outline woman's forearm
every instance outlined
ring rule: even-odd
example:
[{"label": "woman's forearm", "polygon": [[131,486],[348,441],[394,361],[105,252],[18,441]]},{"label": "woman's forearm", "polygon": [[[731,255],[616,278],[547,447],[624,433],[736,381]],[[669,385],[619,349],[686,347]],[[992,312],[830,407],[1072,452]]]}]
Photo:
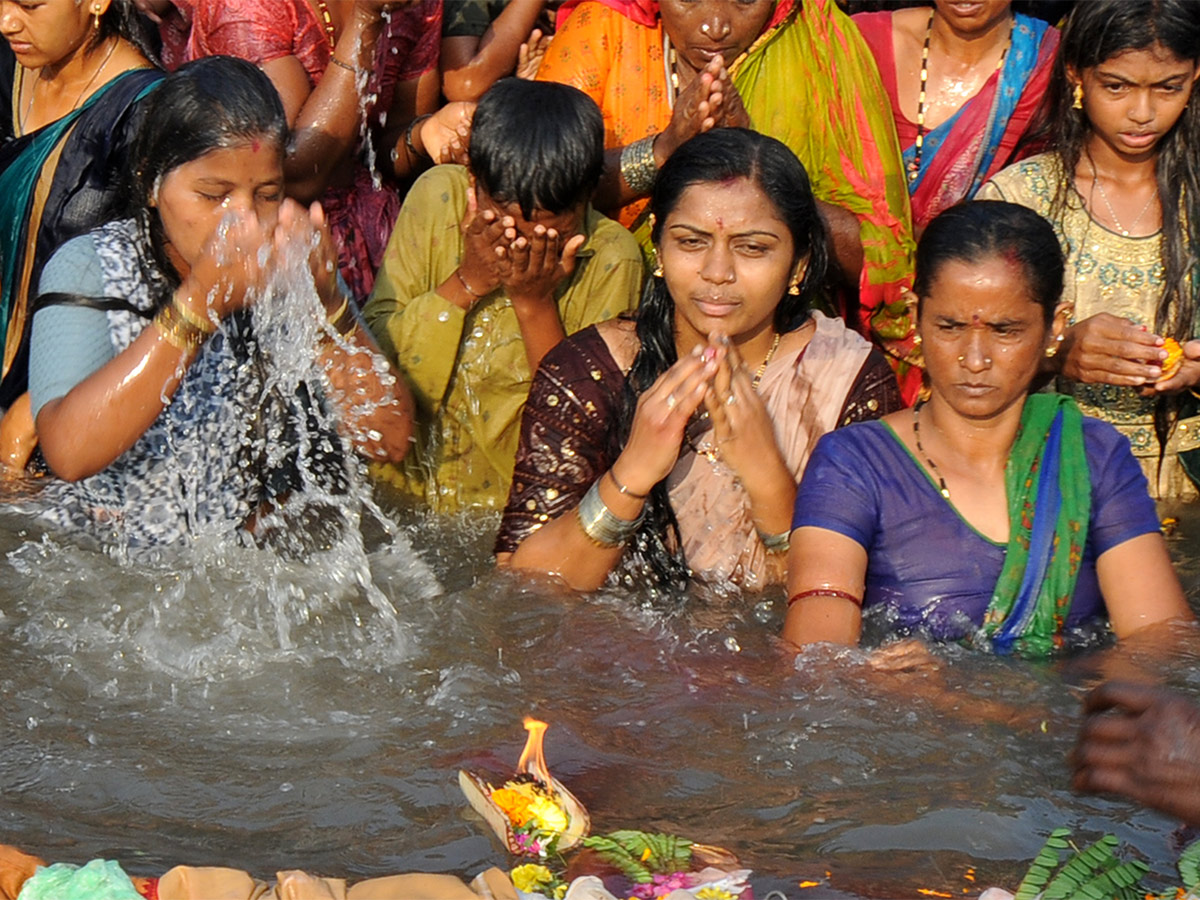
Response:
[{"label": "woman's forearm", "polygon": [[285,162],[287,194],[303,203],[311,203],[323,194],[335,173],[356,147],[360,131],[362,93],[367,75],[374,65],[376,49],[384,24],[380,16],[369,19],[356,10],[346,24],[333,51],[332,60],[296,116]]},{"label": "woman's forearm", "polygon": [[545,4],[545,0],[512,0],[490,26],[478,44],[474,54],[464,65],[443,68],[443,92],[448,101],[465,100],[478,100],[497,79],[512,73],[516,65],[520,45],[527,40]]},{"label": "woman's forearm", "polygon": [[[609,547],[596,543],[583,529],[576,507],[529,535],[512,554],[498,558],[500,564],[517,570],[534,571],[558,577],[575,590],[592,591],[602,586],[610,571],[616,566],[624,552],[624,546]],[[631,521],[639,516],[645,501],[620,492],[606,472],[599,479],[600,499],[616,517]]]},{"label": "woman's forearm", "polygon": [[47,463],[55,474],[66,480],[75,481],[97,473],[112,463],[134,444],[156,420],[172,397],[196,350],[179,349],[168,341],[158,327],[149,324],[130,346],[64,395],[44,403],[36,419],[38,439]]},{"label": "woman's forearm", "polygon": [[371,335],[356,321],[353,329],[343,337],[346,343],[328,342],[322,352],[321,361],[331,388],[330,399],[338,408],[343,426],[359,452],[373,459],[398,463],[403,459],[411,446],[414,417],[414,404],[407,382],[389,366],[380,364],[385,359]]}]

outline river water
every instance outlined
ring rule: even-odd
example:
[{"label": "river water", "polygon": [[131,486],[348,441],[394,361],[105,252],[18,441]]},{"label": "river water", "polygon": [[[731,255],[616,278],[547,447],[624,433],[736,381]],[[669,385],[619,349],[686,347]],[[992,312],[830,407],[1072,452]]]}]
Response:
[{"label": "river water", "polygon": [[[338,550],[295,561],[255,548],[202,547],[152,563],[124,564],[63,535],[50,537],[11,512],[0,519],[0,839],[58,862],[114,857],[134,874],[158,874],[176,863],[238,866],[264,878],[285,867],[350,878],[417,870],[472,875],[507,858],[457,791],[457,769],[511,770],[525,738],[520,719],[530,713],[551,723],[545,747],[550,768],[589,808],[595,828],[643,827],[727,846],[754,870],[757,895],[895,897],[930,889],[958,897],[992,883],[1013,887],[1049,830],[1064,824],[1088,839],[1110,830],[1168,880],[1179,848],[1175,821],[1117,800],[1072,796],[1064,757],[1074,741],[1081,692],[1129,656],[1103,647],[1064,661],[1034,663],[939,647],[940,673],[880,676],[860,651],[810,651],[795,661],[777,640],[783,600],[698,593],[681,609],[652,608],[636,590],[581,597],[494,571],[489,554],[495,519],[430,520],[401,512],[396,537],[368,527],[366,556]],[[1169,660],[1141,659],[1176,685],[1200,693],[1200,656]],[[1173,548],[1190,587],[1198,580],[1187,518]]]}]

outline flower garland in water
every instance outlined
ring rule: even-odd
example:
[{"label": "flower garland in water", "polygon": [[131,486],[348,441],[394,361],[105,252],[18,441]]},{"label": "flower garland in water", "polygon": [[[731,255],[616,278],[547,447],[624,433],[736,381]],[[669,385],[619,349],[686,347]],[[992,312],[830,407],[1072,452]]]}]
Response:
[{"label": "flower garland in water", "polygon": [[[729,872],[714,867],[693,871],[698,861],[693,851],[698,845],[679,836],[620,829],[609,834],[587,837],[581,841],[581,846],[593,852],[603,864],[618,871],[625,883],[620,886],[619,900],[661,900],[677,890],[687,893],[698,900],[738,900],[748,888],[748,870]],[[523,892],[553,900],[562,900],[569,887],[565,877],[565,865],[560,859],[558,867],[538,864],[525,864],[516,867],[509,873],[514,885]]]}]

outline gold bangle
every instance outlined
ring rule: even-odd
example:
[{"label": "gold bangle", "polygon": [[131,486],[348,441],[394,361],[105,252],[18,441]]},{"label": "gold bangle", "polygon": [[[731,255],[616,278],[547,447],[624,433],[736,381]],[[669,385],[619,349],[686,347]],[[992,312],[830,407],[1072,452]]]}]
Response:
[{"label": "gold bangle", "polygon": [[345,337],[354,331],[358,323],[356,312],[348,295],[334,315],[328,316],[328,321],[333,329],[341,336]]},{"label": "gold bangle", "polygon": [[326,316],[328,322],[335,325],[345,314],[349,307],[349,298],[344,296],[342,305],[333,313]]},{"label": "gold bangle", "polygon": [[330,62],[342,68],[355,74],[356,78],[365,77],[367,74],[367,70],[350,64],[340,59],[335,56],[331,56]]},{"label": "gold bangle", "polygon": [[639,195],[648,194],[653,189],[658,170],[654,152],[654,144],[658,135],[652,135],[627,145],[623,148],[620,155],[620,173],[630,190]]},{"label": "gold bangle", "polygon": [[199,349],[212,332],[204,330],[181,316],[178,305],[173,303],[163,307],[153,319],[153,323],[163,340],[172,346],[190,355]]},{"label": "gold bangle", "polygon": [[213,334],[217,329],[217,324],[210,318],[197,315],[185,304],[179,301],[178,297],[173,297],[170,305],[175,311],[179,318],[186,322],[194,328],[207,334]]}]

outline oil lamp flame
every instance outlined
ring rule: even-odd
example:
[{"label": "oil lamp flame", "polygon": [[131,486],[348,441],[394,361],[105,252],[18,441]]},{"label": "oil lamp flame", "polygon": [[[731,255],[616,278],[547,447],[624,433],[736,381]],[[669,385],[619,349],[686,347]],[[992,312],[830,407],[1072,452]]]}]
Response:
[{"label": "oil lamp flame", "polygon": [[530,773],[548,788],[551,784],[551,777],[546,764],[543,749],[543,739],[549,724],[526,716],[523,724],[528,733],[527,741],[518,761],[518,771]]}]

